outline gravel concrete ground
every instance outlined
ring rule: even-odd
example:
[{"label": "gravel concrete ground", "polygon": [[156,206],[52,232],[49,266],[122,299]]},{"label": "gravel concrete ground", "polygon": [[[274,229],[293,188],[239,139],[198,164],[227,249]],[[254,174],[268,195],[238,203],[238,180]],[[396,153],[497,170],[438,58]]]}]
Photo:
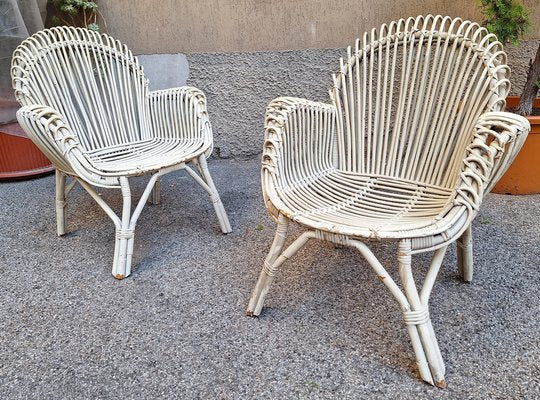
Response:
[{"label": "gravel concrete ground", "polygon": [[[431,300],[433,321],[447,368],[447,390],[436,389],[418,380],[411,346],[397,304],[357,252],[313,242],[286,264],[275,281],[260,319],[244,317],[244,309],[273,235],[274,224],[262,205],[259,180],[259,161],[211,160],[210,167],[235,231],[226,237],[220,233],[210,202],[199,187],[182,171],[163,178],[162,204],[145,208],[136,231],[135,269],[131,277],[117,282],[110,273],[114,230],[111,221],[81,188],[74,189],[68,209],[68,235],[56,238],[54,210],[54,177],[0,185],[0,399],[154,399],[158,398],[207,399],[364,399],[534,399],[540,395],[539,303],[540,275],[539,196],[488,195],[474,224],[476,274],[472,284],[461,283],[456,274],[455,246],[450,246]],[[375,252],[395,275],[395,245],[374,245]],[[118,191],[103,190],[103,196],[119,210],[120,198]],[[425,272],[427,256],[415,256],[417,272]],[[145,180],[139,180],[132,191],[141,194]]]}]

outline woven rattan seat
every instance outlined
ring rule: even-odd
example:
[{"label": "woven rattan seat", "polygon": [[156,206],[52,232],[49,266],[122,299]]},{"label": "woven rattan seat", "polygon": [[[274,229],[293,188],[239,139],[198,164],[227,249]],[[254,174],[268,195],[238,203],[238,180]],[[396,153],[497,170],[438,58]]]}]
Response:
[{"label": "woven rattan seat", "polygon": [[162,168],[171,167],[188,160],[196,158],[202,153],[209,149],[202,139],[182,139],[184,138],[166,139],[157,138],[152,139],[108,147],[88,152],[86,155],[95,168],[105,173],[112,173],[119,176],[123,175],[136,173],[136,171],[146,172],[158,170]]},{"label": "woven rattan seat", "polygon": [[291,219],[312,228],[337,233],[366,238],[382,238],[395,236],[395,232],[409,231],[424,228],[433,224],[445,216],[452,205],[452,191],[445,188],[433,186],[381,176],[373,176],[351,173],[336,170],[295,185],[276,190],[280,199],[287,208],[283,211],[290,214]]}]

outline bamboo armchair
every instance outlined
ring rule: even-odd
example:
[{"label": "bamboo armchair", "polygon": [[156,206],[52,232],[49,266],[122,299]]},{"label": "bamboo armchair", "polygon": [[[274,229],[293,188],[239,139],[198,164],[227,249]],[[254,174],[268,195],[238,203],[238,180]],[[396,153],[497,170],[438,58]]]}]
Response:
[{"label": "bamboo armchair", "polygon": [[[522,145],[530,128],[527,119],[503,111],[509,87],[509,72],[502,46],[494,36],[475,23],[441,16],[420,16],[390,23],[356,41],[355,49],[348,48],[347,60],[341,59],[339,73],[334,74],[330,105],[290,97],[274,99],[266,109],[265,138],[262,162],[262,188],[266,207],[277,222],[276,234],[247,308],[247,315],[258,316],[271,283],[280,266],[311,239],[323,240],[356,248],[366,259],[384,285],[389,289],[401,308],[414,351],[421,379],[440,387],[445,387],[445,367],[430,319],[428,300],[448,245],[457,240],[459,272],[465,281],[471,281],[473,269],[471,224],[484,197],[509,166]],[[384,240],[396,242],[400,287],[371,251],[366,242]],[[412,254],[434,251],[424,283],[418,291],[413,278]],[[308,228],[283,251],[290,220]]]},{"label": "bamboo armchair", "polygon": [[[15,50],[12,61],[12,79],[16,97],[22,106],[17,115],[20,124],[28,135],[53,163],[56,168],[56,206],[58,235],[65,234],[65,217],[66,197],[76,182],[80,183],[112,220],[116,229],[114,257],[112,273],[118,280],[130,275],[133,250],[135,225],[147,200],[157,205],[160,200],[160,176],[184,168],[210,196],[223,232],[228,233],[231,229],[226,213],[208,170],[206,158],[211,154],[213,140],[204,94],[196,88],[186,87],[149,92],[147,79],[137,59],[126,46],[111,37],[80,28],[58,27],[38,32],[26,40]],[[122,215],[118,216],[94,190],[93,186],[120,189],[123,200]],[[151,175],[150,180],[132,213],[129,177]],[[187,165],[194,163],[200,175]],[[66,186],[67,176],[74,179]]]}]

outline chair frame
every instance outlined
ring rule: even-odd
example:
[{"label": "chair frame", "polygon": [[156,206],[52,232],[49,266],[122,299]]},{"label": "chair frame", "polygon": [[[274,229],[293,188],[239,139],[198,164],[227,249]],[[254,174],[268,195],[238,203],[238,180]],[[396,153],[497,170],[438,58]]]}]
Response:
[{"label": "chair frame", "polygon": [[[16,97],[22,106],[17,113],[18,121],[29,137],[51,161],[56,169],[56,200],[57,232],[59,236],[66,234],[66,198],[76,183],[80,184],[113,221],[116,229],[112,275],[119,280],[131,275],[135,227],[147,200],[156,205],[160,203],[160,178],[167,173],[183,169],[206,191],[212,202],[223,234],[231,232],[231,226],[206,162],[212,152],[213,138],[204,95],[199,89],[188,86],[150,92],[143,68],[125,45],[109,36],[80,28],[56,27],[38,32],[27,39],[15,50],[12,61],[12,78]],[[96,191],[95,187],[120,189],[123,202],[121,214],[117,215]],[[150,175],[144,192],[133,210],[129,177]],[[56,78],[56,84],[75,87],[72,97],[59,98],[48,72]],[[116,158],[112,167],[105,166],[110,156],[99,154],[107,150]],[[77,107],[90,109],[83,117],[77,117]],[[144,139],[150,144],[146,151],[137,147]],[[91,69],[90,61],[95,62],[95,69],[81,73],[80,68]],[[64,108],[64,114],[52,107],[51,103]],[[87,134],[84,128],[89,126],[97,133]],[[111,114],[123,122],[109,122]],[[164,158],[162,149],[171,150]],[[78,78],[83,82],[78,87],[75,82]],[[54,57],[46,58],[47,53],[54,53]],[[72,177],[71,183],[67,184],[67,177]]]},{"label": "chair frame", "polygon": [[[472,222],[484,197],[508,168],[526,139],[530,126],[526,118],[502,111],[509,88],[508,68],[505,64],[506,57],[499,42],[476,23],[438,16],[420,16],[383,25],[379,34],[374,30],[356,42],[356,52],[348,48],[348,61],[340,60],[340,73],[334,76],[334,86],[331,91],[332,104],[287,97],[275,99],[267,106],[261,176],[265,205],[277,224],[275,236],[251,296],[246,312],[247,316],[259,316],[272,281],[283,263],[295,255],[309,240],[314,239],[354,248],[362,254],[382,282],[391,292],[401,309],[412,344],[421,379],[442,388],[446,386],[444,363],[430,318],[428,303],[448,245],[457,240],[458,270],[464,281],[471,282],[473,274]],[[331,226],[292,209],[291,203],[314,204],[317,200],[310,196],[310,190],[297,190],[294,200],[285,200],[280,194],[296,185],[308,183],[325,176],[330,169],[355,168],[354,153],[349,152],[346,144],[361,140],[373,143],[377,140],[377,132],[366,133],[358,138],[354,136],[354,118],[342,114],[344,109],[354,115],[354,87],[352,83],[352,66],[359,68],[358,56],[376,53],[384,41],[394,37],[396,41],[425,35],[431,38],[437,29],[444,40],[440,52],[449,50],[453,39],[460,39],[468,35],[492,72],[491,78],[492,90],[486,100],[485,111],[476,120],[469,142],[464,143],[465,154],[461,162],[454,164],[456,178],[447,178],[452,188],[452,202],[438,221],[427,227],[389,231],[351,227],[337,222]],[[397,244],[398,271],[401,287],[390,275],[366,244],[375,241],[391,241]],[[411,255],[433,251],[433,256],[424,282],[418,289],[413,276]],[[413,172],[400,165],[383,165],[384,160],[373,158],[370,165],[377,171],[395,171],[401,166],[405,177],[410,177]],[[307,229],[286,248],[285,244],[290,220]],[[393,76],[384,70],[384,78],[378,81],[375,98],[385,106],[379,95],[388,82],[393,82]],[[396,120],[413,112],[405,103],[399,103]],[[385,111],[368,104],[367,117],[382,115]],[[402,69],[412,73],[403,79],[414,80],[416,70],[411,62]],[[418,105],[425,108],[433,106],[427,101]],[[428,69],[424,68],[424,77],[418,71],[418,79],[424,79]],[[385,203],[379,207],[390,207],[391,199]],[[417,115],[416,122],[426,123]],[[309,152],[314,146],[318,146],[316,151]],[[457,112],[465,112],[456,107]]]}]

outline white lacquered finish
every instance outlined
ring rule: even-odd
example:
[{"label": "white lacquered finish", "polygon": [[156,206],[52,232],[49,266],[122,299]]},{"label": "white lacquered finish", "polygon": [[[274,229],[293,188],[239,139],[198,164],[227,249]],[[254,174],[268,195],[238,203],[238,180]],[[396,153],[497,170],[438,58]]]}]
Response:
[{"label": "white lacquered finish", "polygon": [[[247,315],[259,316],[271,282],[283,262],[294,255],[310,238],[357,248],[399,303],[411,339],[421,377],[425,381],[440,387],[445,387],[445,367],[429,316],[428,300],[448,245],[458,239],[459,269],[465,281],[473,279],[471,224],[484,197],[507,169],[526,139],[530,126],[525,118],[504,111],[506,95],[509,91],[509,70],[502,44],[476,23],[455,18],[428,15],[396,21],[364,35],[340,62],[340,71],[334,75],[329,104],[288,97],[275,99],[267,106],[262,167],[262,186],[266,207],[278,223],[276,235],[247,308]],[[400,285],[397,284],[369,249],[366,242],[383,240],[397,242]],[[417,289],[413,276],[412,255],[434,250],[433,259],[421,289]],[[308,230],[283,251],[288,223],[291,219]]]},{"label": "white lacquered finish", "polygon": [[[22,106],[17,115],[20,124],[28,135],[56,167],[56,195],[57,229],[59,236],[64,234],[66,197],[75,182],[79,182],[105,211],[116,226],[115,246],[112,273],[119,280],[130,274],[134,242],[135,225],[147,200],[157,205],[160,201],[160,177],[166,173],[185,168],[205,190],[213,203],[222,231],[227,234],[231,229],[227,215],[208,170],[206,159],[211,153],[213,140],[204,94],[196,88],[184,87],[150,92],[143,69],[127,47],[110,36],[79,28],[56,27],[38,32],[23,42],[14,52],[11,71],[16,97]],[[124,202],[120,218],[97,193],[93,187],[119,188]],[[150,179],[142,196],[133,210],[129,178],[149,174]],[[200,171],[200,176],[186,165],[193,161]],[[66,176],[72,177],[73,181],[66,187]]]}]

